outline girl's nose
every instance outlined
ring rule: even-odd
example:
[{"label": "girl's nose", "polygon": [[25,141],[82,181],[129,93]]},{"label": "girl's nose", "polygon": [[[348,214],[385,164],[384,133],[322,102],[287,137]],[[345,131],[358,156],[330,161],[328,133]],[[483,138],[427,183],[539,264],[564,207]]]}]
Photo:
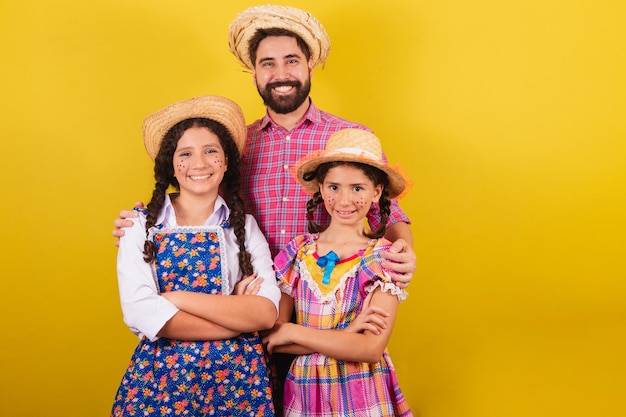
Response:
[{"label": "girl's nose", "polygon": [[338,193],[337,197],[337,201],[341,204],[348,204],[350,201],[350,194],[348,190],[340,190]]},{"label": "girl's nose", "polygon": [[196,154],[191,158],[190,163],[190,167],[194,168],[203,167],[206,165],[206,156],[203,154]]}]

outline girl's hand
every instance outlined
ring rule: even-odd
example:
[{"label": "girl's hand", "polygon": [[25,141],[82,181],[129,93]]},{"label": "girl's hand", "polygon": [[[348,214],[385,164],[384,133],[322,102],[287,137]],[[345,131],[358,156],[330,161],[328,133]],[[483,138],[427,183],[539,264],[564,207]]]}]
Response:
[{"label": "girl's hand", "polygon": [[245,277],[236,284],[234,291],[234,295],[256,295],[258,292],[263,278],[257,276],[257,273],[253,273],[252,275]]},{"label": "girl's hand", "polygon": [[291,330],[293,330],[292,326],[296,326],[298,325],[290,322],[277,322],[272,329],[262,337],[262,342],[266,347],[268,352],[271,354],[275,348],[279,346],[291,344],[292,343],[289,338],[289,334]]},{"label": "girl's hand", "polygon": [[386,318],[389,317],[389,313],[380,307],[370,305],[372,296],[374,292],[372,291],[367,296],[364,302],[363,308],[361,312],[344,330],[344,331],[356,333],[361,333],[367,330],[377,335],[381,334],[381,330],[385,329],[387,326]]}]

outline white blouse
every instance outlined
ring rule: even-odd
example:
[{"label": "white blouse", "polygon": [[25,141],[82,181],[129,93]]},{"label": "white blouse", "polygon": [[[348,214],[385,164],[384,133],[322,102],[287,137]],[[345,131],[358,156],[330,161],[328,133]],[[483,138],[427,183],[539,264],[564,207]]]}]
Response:
[{"label": "white blouse", "polygon": [[[132,218],[134,225],[125,229],[125,234],[120,240],[117,262],[118,284],[124,321],[134,333],[140,337],[144,336],[153,341],[158,339],[158,333],[168,320],[178,312],[178,308],[159,294],[157,280],[153,264],[146,263],[143,259],[143,250],[146,237],[145,224],[147,219],[141,212],[139,218]],[[272,258],[267,241],[253,216],[246,214],[246,249],[250,252],[253,269],[263,280],[257,295],[270,299],[276,307],[277,314],[281,295],[276,281]],[[242,277],[238,259],[239,245],[237,244],[233,227],[223,229],[226,240],[221,253],[225,260],[228,270],[227,277],[231,294],[235,285]],[[214,211],[203,225],[221,225],[229,216],[230,211],[222,197],[218,195]],[[164,228],[177,226],[175,214],[169,195],[157,220],[157,224],[163,224]]]}]

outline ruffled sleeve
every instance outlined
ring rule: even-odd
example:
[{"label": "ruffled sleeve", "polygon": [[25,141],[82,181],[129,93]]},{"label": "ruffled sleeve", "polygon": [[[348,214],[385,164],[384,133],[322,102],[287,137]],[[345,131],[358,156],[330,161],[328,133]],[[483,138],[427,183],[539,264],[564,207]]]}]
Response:
[{"label": "ruffled sleeve", "polygon": [[399,302],[404,301],[408,295],[406,291],[395,284],[392,280],[388,272],[381,264],[384,260],[380,252],[387,250],[392,244],[385,239],[378,239],[375,245],[364,253],[361,267],[359,271],[359,286],[361,291],[364,296],[373,291],[379,286],[383,292],[389,292],[397,297]]},{"label": "ruffled sleeve", "polygon": [[299,235],[290,241],[278,254],[274,260],[274,266],[276,270],[276,277],[280,288],[282,292],[292,297],[294,296],[293,291],[300,277],[299,261],[302,258],[306,245],[311,239],[309,235]]}]

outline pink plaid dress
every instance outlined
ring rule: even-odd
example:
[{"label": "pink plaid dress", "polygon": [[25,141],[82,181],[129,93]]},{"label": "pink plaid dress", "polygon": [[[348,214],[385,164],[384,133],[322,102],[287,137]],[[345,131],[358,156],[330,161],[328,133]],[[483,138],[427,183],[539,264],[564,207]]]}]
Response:
[{"label": "pink plaid dress", "polygon": [[[391,291],[402,300],[407,294],[391,282],[380,265],[382,258],[379,252],[389,247],[389,243],[383,239],[373,240],[368,248],[347,259],[341,260],[335,265],[329,286],[322,284],[323,271],[317,264],[316,235],[303,235],[295,238],[276,257],[277,276],[282,291],[293,297],[297,323],[308,327],[322,329],[343,329],[358,315],[367,293],[379,286],[385,291]],[[400,388],[395,370],[386,350],[379,362],[373,364],[341,361],[318,353],[297,356],[292,364],[285,382],[284,395],[284,416],[293,416],[413,416]]]}]

